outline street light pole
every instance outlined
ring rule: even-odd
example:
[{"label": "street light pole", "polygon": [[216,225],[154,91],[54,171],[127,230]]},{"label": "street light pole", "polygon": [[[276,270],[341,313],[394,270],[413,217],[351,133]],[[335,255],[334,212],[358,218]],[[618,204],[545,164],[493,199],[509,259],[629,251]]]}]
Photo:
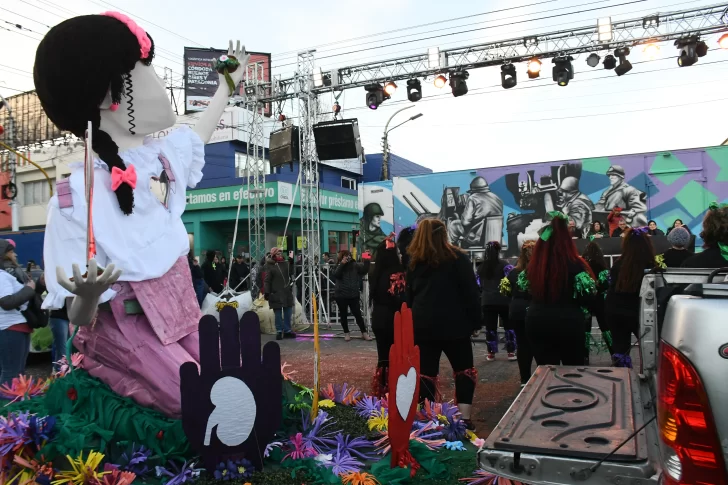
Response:
[{"label": "street light pole", "polygon": [[[17,197],[16,165],[17,161],[15,153],[13,150],[9,150],[8,154],[9,158],[9,163],[11,175],[11,182],[16,188],[16,196],[10,200],[11,212],[11,230],[16,233],[19,229],[19,217]],[[0,93],[0,107],[3,106],[8,110],[8,137],[10,146],[14,148],[14,142],[15,130],[13,114],[10,106],[4,97]]]},{"label": "street light pole", "polygon": [[385,126],[382,142],[383,144],[383,158],[381,180],[388,180],[389,176],[389,156],[388,133],[398,127],[407,122],[418,118],[423,115],[420,113],[415,115],[390,129],[388,127],[393,118],[399,113],[407,109],[414,107],[414,105],[410,105],[397,111],[390,117]]}]

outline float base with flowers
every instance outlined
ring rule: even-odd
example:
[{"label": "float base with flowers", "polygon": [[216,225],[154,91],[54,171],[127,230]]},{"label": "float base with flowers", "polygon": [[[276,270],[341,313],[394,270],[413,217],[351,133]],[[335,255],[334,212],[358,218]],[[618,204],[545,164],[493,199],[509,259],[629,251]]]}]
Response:
[{"label": "float base with flowers", "polygon": [[181,423],[115,394],[104,384],[82,370],[82,355],[76,354],[72,357],[74,368],[71,372],[67,364],[47,382],[21,377],[0,389],[0,484],[24,485],[37,483],[44,485],[127,485],[133,483],[177,485],[196,482],[203,485],[217,482],[278,485],[329,484],[363,485],[384,484],[448,484],[452,483],[491,484],[510,482],[476,471],[476,452],[481,440],[466,428],[454,403],[427,403],[418,408],[410,437],[410,451],[415,463],[404,468],[391,467],[388,431],[389,407],[386,396],[382,399],[365,394],[345,384],[326,386],[320,390],[319,413],[311,420],[312,390],[294,382],[284,363],[283,423],[274,440],[266,447],[264,469],[257,472],[247,460],[221,462],[213,471],[201,469],[187,442]]}]

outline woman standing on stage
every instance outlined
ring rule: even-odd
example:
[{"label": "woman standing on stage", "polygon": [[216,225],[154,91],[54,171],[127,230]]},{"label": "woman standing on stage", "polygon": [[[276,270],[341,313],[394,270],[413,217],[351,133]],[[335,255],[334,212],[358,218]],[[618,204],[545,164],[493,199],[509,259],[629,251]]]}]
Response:
[{"label": "woman standing on stage", "polygon": [[513,267],[508,262],[500,258],[501,245],[494,240],[486,244],[483,261],[479,268],[478,273],[480,280],[482,295],[482,304],[483,318],[486,329],[486,340],[488,348],[487,361],[495,361],[495,355],[498,351],[498,330],[499,318],[505,330],[507,356],[508,360],[516,360],[516,336],[509,322],[509,298],[500,294],[499,287],[501,281]]}]

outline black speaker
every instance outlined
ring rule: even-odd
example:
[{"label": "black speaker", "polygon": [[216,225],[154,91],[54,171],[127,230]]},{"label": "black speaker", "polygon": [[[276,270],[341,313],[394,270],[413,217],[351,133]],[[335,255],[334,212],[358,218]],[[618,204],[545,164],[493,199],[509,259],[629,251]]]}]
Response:
[{"label": "black speaker", "polygon": [[319,160],[323,161],[349,159],[357,158],[361,155],[362,150],[357,119],[349,119],[318,123],[313,126],[315,142]]},{"label": "black speaker", "polygon": [[271,168],[278,167],[289,163],[292,169],[293,161],[299,160],[299,127],[293,125],[271,133],[270,137],[269,152],[269,156]]}]

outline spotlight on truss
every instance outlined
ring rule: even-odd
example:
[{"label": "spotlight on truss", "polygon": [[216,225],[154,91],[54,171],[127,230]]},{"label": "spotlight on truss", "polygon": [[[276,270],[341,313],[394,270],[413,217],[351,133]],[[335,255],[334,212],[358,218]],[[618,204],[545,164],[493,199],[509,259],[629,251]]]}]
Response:
[{"label": "spotlight on truss", "polygon": [[433,83],[435,87],[440,89],[444,87],[447,83],[447,79],[444,75],[440,74],[440,75],[436,76]]},{"label": "spotlight on truss", "polygon": [[387,99],[389,99],[381,85],[377,84],[373,84],[365,86],[365,90],[367,91],[366,100],[367,105],[370,109],[375,110]]},{"label": "spotlight on truss", "polygon": [[723,49],[728,49],[728,34],[723,34],[725,35],[721,36],[718,42],[720,47]]},{"label": "spotlight on truss", "polygon": [[557,83],[560,86],[567,86],[569,82],[574,76],[573,67],[571,63],[573,59],[570,55],[565,57],[558,57],[553,59],[554,66],[552,70],[552,75],[553,81]]},{"label": "spotlight on truss", "polygon": [[643,52],[645,56],[652,60],[656,59],[658,57],[660,49],[659,45],[655,43],[649,43],[644,47]]},{"label": "spotlight on truss", "polygon": [[465,95],[468,91],[468,87],[466,81],[469,77],[468,71],[460,71],[456,72],[450,73],[450,83],[452,91],[453,96],[457,97]]},{"label": "spotlight on truss", "polygon": [[517,75],[515,65],[511,64],[505,64],[501,66],[501,74],[502,88],[509,89],[517,85]]},{"label": "spotlight on truss", "polygon": [[586,61],[588,66],[593,68],[597,66],[600,61],[600,57],[597,53],[593,53],[588,56],[588,57]]},{"label": "spotlight on truss", "polygon": [[422,99],[422,89],[420,80],[415,78],[416,79],[411,79],[407,81],[407,91],[408,99],[412,102],[416,102]]},{"label": "spotlight on truss", "polygon": [[619,64],[614,70],[617,75],[620,76],[627,73],[632,69],[632,64],[625,58],[630,54],[630,49],[627,47],[615,49],[614,55],[619,58]]},{"label": "spotlight on truss", "polygon": [[614,69],[616,66],[617,62],[614,56],[610,54],[606,56],[603,62],[603,67],[608,70]]},{"label": "spotlight on truss", "polygon": [[393,81],[390,81],[385,84],[384,88],[384,92],[390,97],[396,92],[397,86]]},{"label": "spotlight on truss", "polygon": [[685,38],[676,40],[674,44],[678,49],[680,53],[677,59],[678,65],[681,67],[686,67],[694,65],[698,60],[699,55],[697,51],[697,46],[698,42],[696,37]]},{"label": "spotlight on truss", "polygon": [[541,61],[536,58],[532,58],[528,63],[528,77],[532,79],[539,77],[541,69]]}]

